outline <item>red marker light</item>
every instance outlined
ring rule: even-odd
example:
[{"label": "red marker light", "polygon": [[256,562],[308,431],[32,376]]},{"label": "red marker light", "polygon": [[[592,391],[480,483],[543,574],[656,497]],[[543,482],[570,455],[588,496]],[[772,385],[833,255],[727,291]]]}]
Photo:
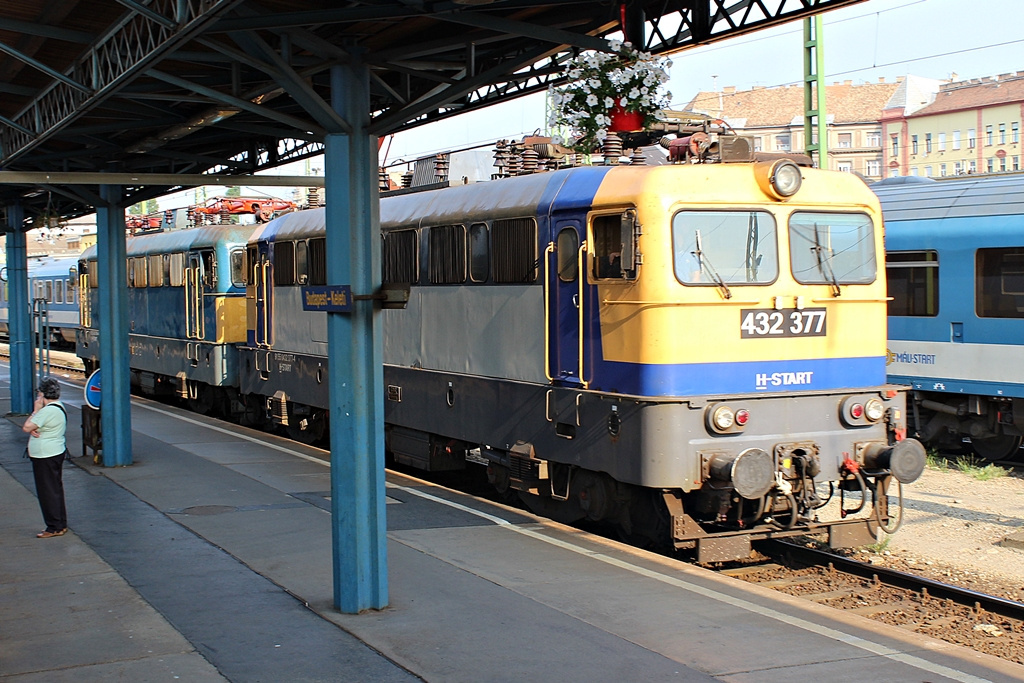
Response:
[{"label": "red marker light", "polygon": [[852,404],[850,411],[853,418],[859,419],[863,417],[864,413],[864,406],[858,403]]},{"label": "red marker light", "polygon": [[736,412],[735,417],[736,424],[740,426],[745,426],[749,419],[750,415],[748,411],[744,409],[741,409]]}]

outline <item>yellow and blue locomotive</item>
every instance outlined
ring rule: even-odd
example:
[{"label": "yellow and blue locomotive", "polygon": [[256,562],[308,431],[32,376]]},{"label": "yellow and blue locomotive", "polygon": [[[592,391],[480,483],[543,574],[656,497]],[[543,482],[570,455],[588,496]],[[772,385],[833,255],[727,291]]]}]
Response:
[{"label": "yellow and blue locomotive", "polygon": [[[913,482],[924,468],[924,448],[906,435],[903,390],[886,382],[886,291],[880,208],[874,194],[856,176],[813,169],[788,158],[749,158],[742,162],[580,167],[382,198],[382,282],[410,286],[407,309],[383,311],[386,445],[396,461],[428,470],[458,469],[479,462],[499,491],[518,495],[533,510],[566,522],[587,519],[612,523],[631,539],[694,549],[699,560],[714,561],[746,556],[754,539],[827,531],[833,547],[874,543],[876,531],[897,526],[888,506],[890,482]],[[239,352],[239,395],[266,401],[269,414],[299,438],[318,440],[326,430],[327,315],[302,308],[303,291],[326,283],[324,210],[286,214],[255,231],[247,249],[248,338]],[[826,504],[833,495],[859,498],[857,512]]]}]

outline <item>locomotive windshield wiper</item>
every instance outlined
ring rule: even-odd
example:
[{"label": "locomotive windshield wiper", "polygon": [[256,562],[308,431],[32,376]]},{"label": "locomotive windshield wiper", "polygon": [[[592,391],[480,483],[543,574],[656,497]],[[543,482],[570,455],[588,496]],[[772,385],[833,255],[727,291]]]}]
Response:
[{"label": "locomotive windshield wiper", "polygon": [[841,294],[840,286],[832,268],[830,255],[826,255],[827,248],[823,246],[820,240],[818,223],[814,223],[814,240],[815,246],[811,247],[812,252],[814,252],[817,260],[817,264],[820,271],[830,282],[832,295],[838,298]]},{"label": "locomotive windshield wiper", "polygon": [[732,295],[731,291],[709,261],[704,255],[702,248],[702,243],[700,230],[695,230],[696,250],[690,253],[697,258],[697,260],[702,272],[706,273],[719,288],[723,298],[730,299]]}]

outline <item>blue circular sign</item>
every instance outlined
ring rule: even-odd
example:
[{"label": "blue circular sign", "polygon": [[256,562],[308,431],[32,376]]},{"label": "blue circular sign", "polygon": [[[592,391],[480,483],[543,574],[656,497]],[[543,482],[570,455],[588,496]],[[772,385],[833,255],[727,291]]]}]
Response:
[{"label": "blue circular sign", "polygon": [[84,389],[84,399],[86,404],[91,408],[99,411],[101,399],[100,368],[91,374],[86,383]]}]

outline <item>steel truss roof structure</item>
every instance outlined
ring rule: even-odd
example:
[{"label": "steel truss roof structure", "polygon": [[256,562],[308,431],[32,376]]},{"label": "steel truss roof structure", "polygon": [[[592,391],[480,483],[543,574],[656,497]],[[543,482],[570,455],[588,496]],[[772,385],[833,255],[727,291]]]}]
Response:
[{"label": "steel truss roof structure", "polygon": [[[347,132],[347,124],[330,106],[328,75],[331,65],[360,59],[371,67],[372,132],[382,136],[542,90],[557,82],[563,63],[581,50],[608,50],[607,38],[623,34],[654,54],[671,53],[864,0],[627,0],[623,3],[588,0],[362,0],[338,3],[309,0],[22,0],[0,9],[0,167],[25,172],[95,172],[244,175],[321,153],[325,134]],[[21,200],[29,218],[45,211],[71,216],[88,213],[100,198],[83,186],[2,184],[0,206]],[[129,203],[167,193],[173,186],[142,185],[124,188]]]}]

